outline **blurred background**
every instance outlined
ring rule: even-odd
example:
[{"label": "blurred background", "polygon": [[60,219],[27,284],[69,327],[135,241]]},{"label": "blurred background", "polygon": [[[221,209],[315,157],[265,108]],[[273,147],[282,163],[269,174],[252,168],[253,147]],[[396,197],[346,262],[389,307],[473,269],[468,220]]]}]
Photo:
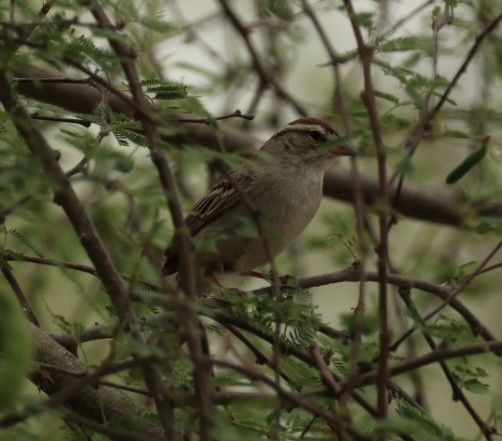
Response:
[{"label": "blurred background", "polygon": [[[424,207],[423,216],[407,216],[395,210],[396,220],[389,233],[389,260],[395,272],[443,286],[454,286],[481,263],[502,238],[500,208],[502,197],[502,28],[491,32],[459,80],[439,114],[425,127],[415,154],[407,159],[403,152],[420,120],[433,107],[468,55],[476,37],[502,9],[499,0],[467,1],[354,1],[365,40],[375,48],[372,70],[380,128],[387,155],[387,174],[403,173],[405,188],[456,212],[460,219],[439,221]],[[255,115],[253,121],[237,118],[220,121],[218,127],[247,137],[248,147],[257,145],[286,123],[305,114],[327,120],[358,149],[357,173],[376,182],[377,170],[373,137],[367,111],[361,99],[364,79],[348,14],[340,1],[272,1],[268,0],[202,1],[127,2],[151,28],[159,21],[168,24],[158,33],[126,22],[125,30],[139,55],[137,61],[144,78],[158,78],[185,88],[187,95],[161,104],[177,113],[222,116],[236,111]],[[130,141],[125,149],[118,137],[107,136],[94,151],[87,176],[73,182],[124,274],[155,278],[153,269],[143,261],[141,245],[148,240],[160,253],[173,233],[161,190],[146,149]],[[364,209],[368,222],[362,235],[358,234],[354,207],[337,197],[326,197],[314,222],[288,252],[277,260],[280,273],[303,278],[342,270],[363,257],[367,271],[376,272],[377,202]],[[101,285],[92,277],[59,268],[13,263],[48,329],[69,329],[77,323],[83,327],[109,320]],[[28,205],[15,211],[4,225],[7,249],[81,263],[88,261],[61,211],[43,200],[43,178],[35,174],[31,182],[19,182],[7,205],[28,194],[36,196]],[[451,427],[459,439],[477,440],[479,430],[461,405],[453,401],[451,389],[437,366],[421,369],[419,378],[397,378],[402,387],[422,389],[425,408],[441,423]],[[488,263],[496,267],[479,276],[458,296],[495,336],[501,337],[502,252],[498,252]],[[194,144],[186,148],[169,151],[180,187],[184,209],[188,210],[216,177],[211,167],[212,153]],[[347,328],[358,298],[358,283],[344,282],[311,289],[309,300],[325,322],[337,328]],[[487,374],[475,377],[488,387],[467,392],[475,409],[492,424],[501,408],[502,380],[499,363],[492,354],[474,358]],[[43,130],[62,154],[61,163],[69,170],[92,143],[100,127],[61,129],[61,125],[46,123]],[[403,311],[397,288],[390,288],[392,340],[398,337],[411,323]],[[469,169],[465,176],[449,186],[444,180],[466,157],[480,149],[489,135],[485,158]],[[367,282],[367,334],[373,336],[377,326],[377,284]],[[428,294],[414,289],[411,294],[422,315],[440,303]],[[102,342],[91,342],[82,350],[90,360],[108,349]],[[353,165],[345,158],[331,170],[334,176],[350,176]],[[458,359],[456,373],[460,382],[471,377],[464,359]],[[84,26],[76,31],[92,39],[98,48],[108,44]],[[110,3],[109,12],[118,22],[127,9]],[[460,319],[453,311],[445,309],[436,324]],[[27,173],[37,165],[20,159],[22,172]],[[414,350],[419,354],[428,348],[417,337]],[[92,21],[91,15],[78,11],[79,21]],[[247,289],[264,285],[245,281]],[[53,423],[38,429],[50,433]],[[475,341],[461,333],[463,343]],[[72,14],[62,6],[61,13]],[[242,285],[233,279],[227,283]]]}]

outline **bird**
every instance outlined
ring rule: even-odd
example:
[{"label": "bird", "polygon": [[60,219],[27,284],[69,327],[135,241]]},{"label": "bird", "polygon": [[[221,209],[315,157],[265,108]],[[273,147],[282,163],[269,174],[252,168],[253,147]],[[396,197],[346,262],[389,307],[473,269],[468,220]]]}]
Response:
[{"label": "bird", "polygon": [[[217,273],[247,273],[268,263],[287,248],[308,225],[316,213],[321,203],[323,178],[326,171],[339,156],[356,156],[355,150],[342,142],[340,135],[327,121],[312,117],[304,117],[291,122],[270,137],[262,146],[257,156],[252,158],[241,168],[232,170],[210,189],[195,205],[185,219],[194,249],[194,266],[198,278],[204,277],[212,281]],[[179,271],[180,261],[173,236],[164,253],[165,261],[161,272],[165,277]]]}]

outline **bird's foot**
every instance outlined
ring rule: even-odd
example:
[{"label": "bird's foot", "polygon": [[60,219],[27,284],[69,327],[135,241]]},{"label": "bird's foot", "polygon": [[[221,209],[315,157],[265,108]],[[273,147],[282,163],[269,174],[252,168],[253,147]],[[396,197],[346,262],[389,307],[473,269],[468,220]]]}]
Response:
[{"label": "bird's foot", "polygon": [[[268,282],[272,282],[272,278],[270,274],[260,272],[252,270],[251,271],[247,271],[242,273],[241,274],[245,276],[253,277],[268,281]],[[295,284],[296,284],[296,279],[294,276],[290,275],[284,275],[279,277],[279,281],[281,285],[284,285],[289,286]]]},{"label": "bird's foot", "polygon": [[246,276],[258,278],[264,280],[268,280],[264,273],[258,271],[250,270],[252,271],[248,271],[241,273],[241,275]]}]

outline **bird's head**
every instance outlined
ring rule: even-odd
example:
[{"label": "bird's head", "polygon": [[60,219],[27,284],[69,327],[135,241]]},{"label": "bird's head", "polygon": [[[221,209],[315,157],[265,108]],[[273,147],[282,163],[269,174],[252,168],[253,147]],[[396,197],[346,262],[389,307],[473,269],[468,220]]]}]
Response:
[{"label": "bird's head", "polygon": [[309,117],[310,118],[302,118],[292,121],[284,128],[273,135],[264,145],[263,150],[268,152],[281,161],[296,164],[310,164],[325,169],[330,165],[333,160],[340,156],[355,156],[356,152],[342,142],[339,135],[336,131],[330,124],[323,120]]}]

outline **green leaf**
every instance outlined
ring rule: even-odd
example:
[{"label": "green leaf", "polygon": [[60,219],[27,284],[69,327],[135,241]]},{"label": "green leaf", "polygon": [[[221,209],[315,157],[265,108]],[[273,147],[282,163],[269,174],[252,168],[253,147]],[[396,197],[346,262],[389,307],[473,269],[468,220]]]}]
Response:
[{"label": "green leaf", "polygon": [[451,171],[446,178],[446,183],[451,184],[455,183],[460,179],[467,173],[476,165],[481,162],[486,155],[488,149],[488,145],[490,140],[490,136],[488,135],[483,138],[481,147],[477,150],[465,158],[464,161]]},{"label": "green leaf", "polygon": [[266,18],[272,15],[276,16],[276,17],[286,21],[291,21],[294,17],[290,2],[287,0],[259,0],[258,5],[258,15],[263,18]]},{"label": "green leaf", "polygon": [[377,90],[374,91],[376,97],[392,102],[394,104],[398,105],[400,104],[400,100],[395,96],[389,93],[387,93]]},{"label": "green leaf", "polygon": [[492,405],[492,411],[495,419],[499,421],[502,420],[502,396],[497,396],[493,398]]},{"label": "green leaf", "polygon": [[[378,327],[378,317],[374,314],[366,314],[362,323],[361,330],[362,335],[370,335],[376,331]],[[340,321],[344,328],[354,331],[355,322],[354,320],[355,318],[353,313],[340,313]]]},{"label": "green leaf", "polygon": [[0,352],[2,355],[0,362],[0,412],[7,409],[12,409],[21,392],[25,381],[25,377],[30,367],[30,363],[32,352],[31,338],[26,320],[16,300],[2,289],[0,289]]},{"label": "green leaf", "polygon": [[482,383],[476,379],[469,379],[471,380],[467,380],[464,384],[465,389],[473,393],[478,394],[486,394],[489,390],[488,385],[483,383]]},{"label": "green leaf", "polygon": [[379,52],[395,52],[400,51],[421,50],[427,54],[431,54],[432,44],[430,38],[418,37],[401,37],[395,39],[389,40],[380,45],[378,49]]},{"label": "green leaf", "polygon": [[144,16],[139,19],[139,23],[144,26],[156,32],[164,34],[173,32],[178,28],[171,23],[166,21],[161,18],[154,16]]},{"label": "green leaf", "polygon": [[407,315],[412,319],[416,328],[420,330],[424,329],[426,326],[426,324],[421,316],[417,310],[413,305],[408,305],[406,311]]},{"label": "green leaf", "polygon": [[373,25],[374,13],[366,12],[362,12],[356,14],[357,21],[361,27],[369,29],[373,28]]},{"label": "green leaf", "polygon": [[414,170],[414,167],[411,158],[405,158],[395,164],[394,169],[397,173],[404,175],[406,175],[410,173]]},{"label": "green leaf", "polygon": [[444,130],[442,135],[446,137],[458,138],[463,139],[470,139],[470,135],[466,132],[458,130]]}]

